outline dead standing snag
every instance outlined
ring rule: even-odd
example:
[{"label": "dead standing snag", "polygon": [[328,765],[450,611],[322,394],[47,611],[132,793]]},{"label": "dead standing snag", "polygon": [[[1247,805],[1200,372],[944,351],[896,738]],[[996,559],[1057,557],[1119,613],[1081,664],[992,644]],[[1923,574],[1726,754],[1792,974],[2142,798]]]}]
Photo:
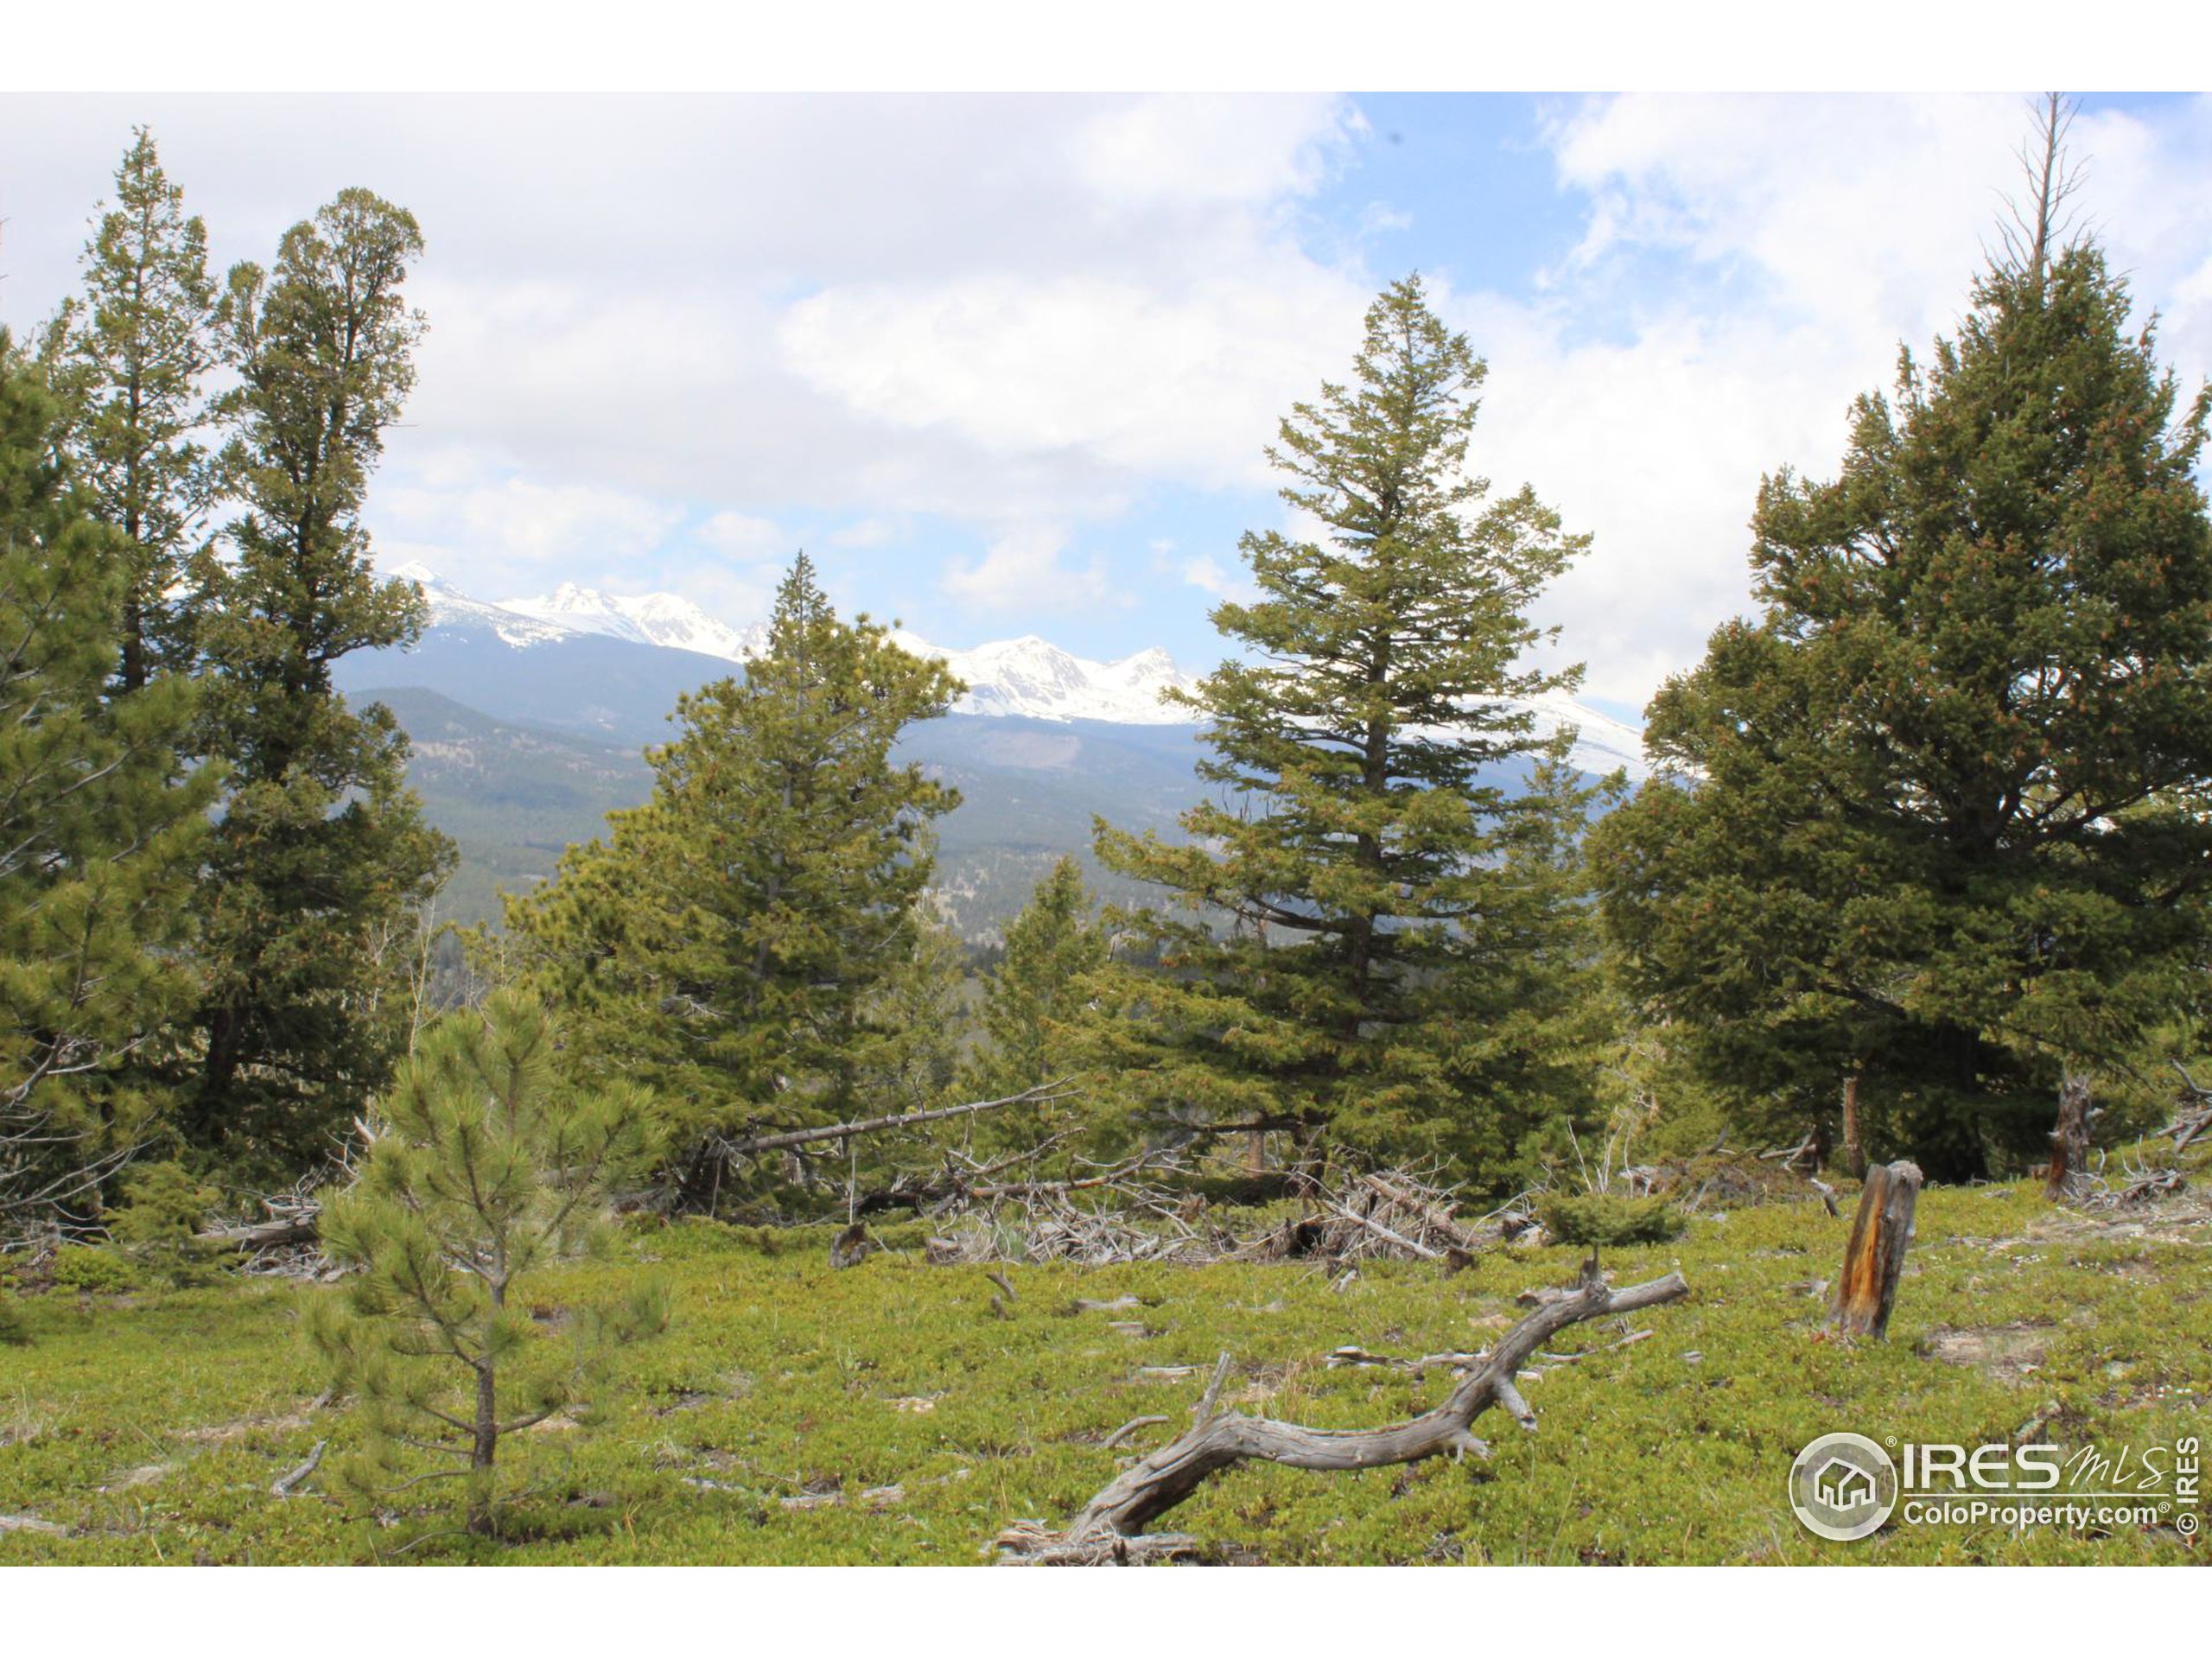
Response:
[{"label": "dead standing snag", "polygon": [[1904,1262],[1913,1233],[1914,1211],[1923,1178],[1917,1165],[1902,1160],[1869,1171],[1838,1279],[1829,1323],[1845,1332],[1883,1338],[1889,1322]]},{"label": "dead standing snag", "polygon": [[1223,1410],[1217,1404],[1230,1358],[1223,1354],[1188,1431],[1116,1477],[1059,1534],[1031,1525],[1009,1529],[998,1541],[1014,1560],[1072,1564],[1137,1560],[1187,1551],[1192,1541],[1177,1535],[1146,1535],[1147,1524],[1185,1500],[1209,1478],[1249,1460],[1267,1461],[1315,1471],[1346,1471],[1418,1461],[1445,1453],[1486,1455],[1487,1447],[1470,1433],[1471,1421],[1494,1404],[1533,1431],[1536,1418],[1513,1383],[1519,1368],[1559,1332],[1573,1324],[1675,1301],[1688,1294],[1680,1273],[1617,1292],[1605,1285],[1594,1249],[1577,1287],[1525,1316],[1456,1387],[1442,1404],[1406,1422],[1365,1430],[1320,1430]]}]

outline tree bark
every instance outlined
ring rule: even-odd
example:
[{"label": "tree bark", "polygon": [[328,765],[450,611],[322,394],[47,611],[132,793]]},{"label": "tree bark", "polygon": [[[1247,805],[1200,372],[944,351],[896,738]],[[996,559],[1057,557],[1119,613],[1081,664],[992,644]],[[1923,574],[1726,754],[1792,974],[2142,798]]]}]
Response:
[{"label": "tree bark", "polygon": [[1913,1233],[1914,1211],[1923,1178],[1917,1165],[1904,1160],[1872,1169],[1866,1179],[1838,1278],[1829,1324],[1847,1332],[1884,1338],[1890,1320],[1902,1268]]},{"label": "tree bark", "polygon": [[2086,1174],[2090,1146],[2089,1124],[2096,1113],[2091,1105],[2091,1092],[2088,1077],[2069,1071],[2062,1079],[2056,1126],[2051,1133],[2052,1153],[2046,1175],[2046,1198],[2055,1202],[2066,1198]]},{"label": "tree bark", "polygon": [[1864,1179],[1868,1172],[1859,1107],[1860,1076],[1855,1072],[1845,1077],[1842,1091],[1842,1151],[1845,1173],[1855,1179]]},{"label": "tree bark", "polygon": [[1187,1432],[1131,1466],[1098,1492],[1061,1534],[1028,1526],[1009,1529],[999,1541],[1016,1558],[1043,1563],[1099,1563],[1166,1552],[1143,1548],[1146,1525],[1187,1499],[1211,1476],[1254,1459],[1315,1471],[1345,1471],[1417,1461],[1447,1452],[1487,1455],[1488,1448],[1468,1431],[1473,1417],[1496,1404],[1532,1432],[1536,1420],[1513,1382],[1520,1366],[1557,1332],[1573,1324],[1676,1300],[1688,1293],[1680,1273],[1618,1292],[1606,1287],[1594,1251],[1577,1287],[1528,1315],[1502,1338],[1485,1361],[1459,1382],[1442,1405],[1403,1423],[1367,1430],[1321,1430],[1219,1410],[1217,1402],[1230,1360],[1224,1353]]}]

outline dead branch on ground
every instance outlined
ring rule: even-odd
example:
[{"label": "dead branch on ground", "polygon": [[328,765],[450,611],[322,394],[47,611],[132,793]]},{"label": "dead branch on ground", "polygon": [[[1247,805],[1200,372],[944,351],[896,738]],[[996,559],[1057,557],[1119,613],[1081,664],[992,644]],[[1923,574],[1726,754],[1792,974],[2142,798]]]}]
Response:
[{"label": "dead branch on ground", "polygon": [[1224,1352],[1194,1413],[1192,1427],[1115,1478],[1060,1531],[1029,1522],[1007,1529],[997,1541],[1009,1560],[1041,1564],[1095,1564],[1163,1558],[1190,1552],[1194,1541],[1179,1535],[1147,1535],[1147,1524],[1186,1500],[1206,1479],[1250,1460],[1323,1471],[1353,1470],[1419,1461],[1446,1453],[1487,1455],[1488,1447],[1470,1433],[1471,1420],[1495,1404],[1531,1431],[1536,1420],[1513,1382],[1522,1364],[1558,1332],[1574,1324],[1678,1300],[1688,1292],[1680,1273],[1618,1292],[1607,1287],[1593,1250],[1576,1288],[1525,1317],[1501,1338],[1484,1362],[1459,1382],[1442,1404],[1406,1422],[1366,1430],[1319,1430],[1219,1409],[1218,1399],[1231,1362]]}]

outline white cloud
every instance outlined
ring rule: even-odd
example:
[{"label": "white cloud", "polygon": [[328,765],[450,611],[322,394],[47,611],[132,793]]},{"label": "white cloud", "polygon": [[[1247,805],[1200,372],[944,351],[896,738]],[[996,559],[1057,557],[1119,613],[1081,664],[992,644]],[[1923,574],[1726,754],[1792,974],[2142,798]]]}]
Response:
[{"label": "white cloud", "polygon": [[1177,569],[1181,581],[1217,599],[1244,601],[1251,597],[1255,591],[1240,566],[1233,570],[1211,555],[1200,555],[1185,560]]},{"label": "white cloud", "polygon": [[773,520],[726,509],[710,515],[696,531],[696,538],[717,553],[736,559],[752,561],[787,557],[795,549],[791,539]]},{"label": "white cloud", "polygon": [[1200,99],[1156,95],[1095,116],[1077,130],[1071,142],[1075,177],[1104,202],[1118,205],[1246,206],[1309,192],[1317,186],[1343,143],[1365,125],[1355,109],[1334,96],[1211,98]]},{"label": "white cloud", "polygon": [[867,549],[886,545],[898,539],[906,531],[900,520],[893,517],[870,516],[843,525],[830,532],[826,539],[830,545],[851,549]]},{"label": "white cloud", "polygon": [[[1749,607],[1747,525],[1759,477],[1787,465],[1815,478],[1834,475],[1853,396],[1890,387],[1899,344],[1923,351],[1933,334],[1954,330],[2014,174],[2009,158],[2027,126],[2023,100],[2015,97],[1815,99],[1630,96],[1580,105],[1549,129],[1562,183],[1592,198],[1587,234],[1535,302],[1445,293],[1439,302],[1491,365],[1471,461],[1503,490],[1529,480],[1573,529],[1595,532],[1593,552],[1548,595],[1541,613],[1565,625],[1565,654],[1589,664],[1588,691],[1640,705],[1665,675],[1696,662],[1713,626]],[[2159,128],[2129,116],[2104,114],[2076,126],[2077,149],[2093,155],[2083,197],[2118,266],[2171,306],[2160,348],[2190,385],[2209,360],[2205,303],[2186,278],[2212,238],[2212,202],[2196,185],[2208,105],[2201,99]]]},{"label": "white cloud", "polygon": [[951,434],[988,454],[1038,461],[1077,456],[1112,480],[1166,480],[1208,488],[1250,485],[1265,477],[1260,454],[1283,409],[1336,365],[1370,296],[1363,281],[1286,256],[1269,270],[1248,269],[1170,289],[1138,275],[1033,277],[986,274],[925,290],[885,283],[831,288],[794,306],[779,330],[787,365],[810,383],[888,428]]},{"label": "white cloud", "polygon": [[587,486],[540,484],[523,479],[508,479],[499,485],[467,491],[457,501],[459,525],[475,544],[498,550],[510,559],[559,565],[637,559],[653,551],[681,519],[678,510],[645,498]]},{"label": "white cloud", "polygon": [[1080,607],[1128,602],[1127,594],[1117,594],[1096,561],[1082,570],[1071,569],[1061,562],[1070,537],[1063,526],[1027,523],[1005,528],[991,543],[979,561],[955,560],[948,565],[943,584],[947,591],[986,613],[1033,615],[1063,613]]},{"label": "white cloud", "polygon": [[464,587],[489,593],[543,586],[563,579],[635,588],[635,574],[648,567],[683,517],[679,508],[649,498],[586,485],[548,485],[496,470],[483,461],[444,450],[422,476],[382,484],[372,493],[369,515],[380,559],[389,563],[403,549]]}]

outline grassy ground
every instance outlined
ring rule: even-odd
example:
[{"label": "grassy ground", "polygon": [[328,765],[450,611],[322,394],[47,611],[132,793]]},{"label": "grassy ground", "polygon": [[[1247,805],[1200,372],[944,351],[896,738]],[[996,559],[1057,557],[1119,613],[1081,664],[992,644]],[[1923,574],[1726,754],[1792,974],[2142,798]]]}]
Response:
[{"label": "grassy ground", "polygon": [[[991,1318],[982,1272],[887,1255],[839,1274],[812,1253],[766,1255],[724,1228],[688,1224],[637,1236],[632,1253],[658,1261],[677,1294],[674,1326],[626,1361],[626,1385],[598,1429],[557,1425],[517,1438],[517,1465],[537,1485],[513,1542],[426,1536],[406,1559],[529,1562],[977,1563],[1007,1521],[1066,1517],[1130,1454],[1098,1442],[1144,1413],[1173,1420],[1135,1437],[1141,1451],[1182,1421],[1204,1378],[1145,1373],[1236,1355],[1228,1402],[1321,1427],[1373,1425],[1434,1404],[1451,1377],[1325,1365],[1341,1344],[1402,1356],[1479,1347],[1514,1317],[1518,1291],[1572,1279],[1575,1253],[1560,1248],[1488,1257],[1452,1279],[1421,1263],[1369,1267],[1343,1292],[1300,1265],[1012,1269],[1020,1300],[1011,1321]],[[1692,1298],[1633,1318],[1650,1338],[1523,1381],[1543,1427],[1529,1437],[1493,1412],[1476,1422],[1497,1456],[1339,1476],[1249,1467],[1218,1478],[1171,1520],[1236,1558],[1300,1562],[2202,1562],[2205,1541],[2164,1525],[2109,1535],[1897,1524],[1863,1543],[1829,1544],[1803,1534],[1786,1505],[1785,1473],[1807,1440],[1834,1429],[1916,1440],[2144,1446],[2212,1429],[2212,1226],[2199,1206],[2090,1219],[2052,1209],[2028,1185],[1928,1192],[1888,1343],[1825,1341],[1805,1281],[1833,1275],[1846,1224],[1796,1203],[1699,1219],[1676,1243],[1608,1253],[1620,1284],[1681,1268]],[[59,1292],[16,1300],[32,1345],[0,1347],[0,1562],[264,1562],[372,1560],[410,1532],[365,1521],[320,1491],[278,1501],[267,1488],[325,1437],[340,1455],[351,1433],[345,1411],[310,1405],[322,1384],[294,1328],[304,1291],[258,1283],[99,1299]],[[546,1298],[587,1290],[616,1262],[548,1280]],[[1624,1332],[1591,1325],[1566,1332],[1560,1349],[1597,1349]],[[1073,1300],[1138,1296],[1138,1312],[1072,1312]]]}]

